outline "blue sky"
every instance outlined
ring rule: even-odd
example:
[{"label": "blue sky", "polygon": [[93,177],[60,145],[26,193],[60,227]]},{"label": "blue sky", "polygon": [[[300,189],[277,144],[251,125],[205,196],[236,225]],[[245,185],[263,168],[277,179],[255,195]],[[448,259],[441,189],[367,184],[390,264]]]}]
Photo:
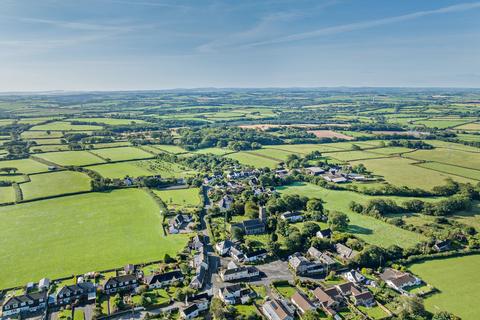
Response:
[{"label": "blue sky", "polygon": [[207,87],[248,87],[405,86],[480,87],[480,2],[433,0],[370,1],[366,0],[196,0],[190,1],[148,0],[0,0],[0,91],[63,90],[114,90]]}]

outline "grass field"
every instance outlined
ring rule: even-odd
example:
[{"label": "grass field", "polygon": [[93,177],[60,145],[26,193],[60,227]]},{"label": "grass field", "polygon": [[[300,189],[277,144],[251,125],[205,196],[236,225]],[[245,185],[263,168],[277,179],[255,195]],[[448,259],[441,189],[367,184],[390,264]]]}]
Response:
[{"label": "grass field", "polygon": [[15,200],[15,192],[13,188],[14,187],[0,187],[0,204],[12,202],[16,201]]},{"label": "grass field", "polygon": [[480,181],[480,170],[476,170],[472,169],[464,168],[452,165],[435,162],[425,162],[427,163],[418,164],[418,166],[450,174],[455,175],[461,176],[466,178]]},{"label": "grass field", "polygon": [[246,151],[239,152],[230,154],[224,156],[238,161],[242,164],[259,168],[267,167],[274,168],[282,161],[260,156]]},{"label": "grass field", "polygon": [[[405,248],[410,247],[425,239],[422,235],[401,229],[372,217],[354,213],[349,208],[349,203],[352,201],[364,203],[370,199],[379,198],[348,191],[328,190],[312,184],[296,183],[288,186],[278,188],[279,192],[287,194],[298,194],[313,198],[314,197],[321,198],[325,202],[325,207],[330,210],[334,210],[346,213],[350,219],[350,231],[366,241],[373,244],[387,247],[394,244]],[[391,199],[400,203],[412,198],[400,197],[380,197],[384,199]]]},{"label": "grass field", "polygon": [[108,125],[128,125],[134,123],[141,124],[146,122],[144,120],[134,119],[126,119],[106,118],[74,118],[72,119],[67,119],[70,121],[78,121],[88,123],[100,123]]},{"label": "grass field", "polygon": [[415,121],[414,124],[417,125],[423,125],[428,128],[435,128],[442,129],[454,127],[461,125],[468,121],[469,120],[455,119],[445,119],[443,120],[439,119],[435,120],[434,119],[430,120],[423,120]]},{"label": "grass field", "polygon": [[173,145],[153,145],[151,146],[161,151],[167,152],[169,153],[176,154],[187,153],[188,151],[179,146]]},{"label": "grass field", "polygon": [[472,206],[472,208],[468,211],[464,211],[455,213],[452,217],[460,222],[474,227],[477,231],[480,230],[480,201],[475,201]]},{"label": "grass field", "polygon": [[480,123],[476,122],[477,123],[470,123],[459,126],[454,128],[455,129],[469,131],[480,131]]},{"label": "grass field", "polygon": [[366,168],[374,174],[382,176],[389,183],[399,186],[407,186],[413,188],[419,188],[429,190],[436,186],[445,184],[446,179],[449,178],[461,182],[472,182],[473,180],[444,173],[420,167],[412,164],[417,161],[398,157],[389,157],[391,158],[373,159],[361,160],[353,162],[351,165],[364,164]]},{"label": "grass field", "polygon": [[[332,158],[342,161],[351,161],[364,159],[368,159],[384,157],[386,156],[382,154],[378,154],[365,151],[345,151],[343,152],[338,152],[328,153],[327,155]],[[377,149],[375,150],[379,150],[381,149]]]},{"label": "grass field", "polygon": [[45,131],[79,131],[90,130],[88,131],[95,130],[101,130],[102,128],[101,126],[89,125],[73,125],[69,122],[63,121],[57,121],[49,123],[40,125],[33,126],[30,130]]},{"label": "grass field", "polygon": [[63,137],[63,134],[60,132],[51,132],[49,133],[45,131],[26,131],[21,133],[21,137],[25,139],[36,139],[41,138],[39,139],[46,138],[59,138]]},{"label": "grass field", "polygon": [[38,157],[57,164],[63,166],[73,165],[77,166],[92,165],[90,164],[104,163],[105,161],[97,156],[92,154],[87,151],[66,151],[62,152],[52,152],[40,154],[37,155]]},{"label": "grass field", "polygon": [[475,293],[480,286],[480,281],[478,277],[478,273],[480,262],[480,255],[469,256],[427,261],[410,266],[410,270],[429,284],[440,290],[440,293],[435,294],[425,299],[425,305],[428,310],[434,312],[441,310],[446,310],[451,312],[465,320],[477,320],[480,313],[480,305],[478,302],[478,297]]},{"label": "grass field", "polygon": [[20,159],[16,160],[12,160],[0,161],[0,168],[10,167],[18,169],[17,174],[19,173],[28,174],[35,173],[44,172],[48,171],[48,166],[31,159]]},{"label": "grass field", "polygon": [[201,199],[199,193],[199,188],[190,188],[188,189],[162,190],[153,190],[153,192],[159,196],[168,206],[169,208],[174,209],[178,209],[191,207],[195,207],[201,204]]},{"label": "grass field", "polygon": [[102,158],[109,159],[112,161],[120,161],[138,159],[144,159],[151,158],[154,156],[147,152],[135,147],[120,147],[116,148],[97,149],[90,152],[94,153]]},{"label": "grass field", "polygon": [[408,153],[408,157],[419,160],[432,161],[454,165],[459,165],[463,167],[480,170],[480,153],[476,153],[458,150],[454,150],[443,148],[436,148],[432,150],[418,150],[412,153]]},{"label": "grass field", "polygon": [[138,161],[133,161],[89,166],[88,169],[95,171],[104,177],[109,178],[125,178],[127,175],[132,177],[159,175],[164,178],[168,178],[183,177],[190,172],[176,164],[165,162],[158,160],[140,160]]},{"label": "grass field", "polygon": [[91,189],[89,177],[83,173],[71,171],[60,171],[55,172],[33,175],[30,176],[31,182],[24,183],[20,184],[24,199],[27,200],[51,196],[71,193],[83,191],[88,191]]},{"label": "grass field", "polygon": [[211,148],[206,148],[197,150],[192,153],[203,154],[211,154],[218,155],[222,156],[229,153],[232,153],[233,151],[228,149],[222,148],[213,147]]},{"label": "grass field", "polygon": [[330,144],[294,144],[292,145],[280,145],[268,146],[264,146],[265,149],[274,149],[283,150],[292,153],[305,155],[314,151],[326,152],[329,151],[336,151],[341,150],[341,148],[330,146]]},{"label": "grass field", "polygon": [[163,258],[166,253],[175,256],[185,245],[188,239],[188,235],[171,235],[164,237],[161,228],[161,219],[156,202],[144,191],[136,189],[114,191],[109,193],[91,193],[39,201],[0,208],[0,218],[2,222],[2,236],[0,240],[0,270],[0,287],[23,285],[29,281],[37,281],[44,277],[54,278],[73,274],[124,266],[127,263],[139,263]]},{"label": "grass field", "polygon": [[43,145],[41,146],[34,146],[29,149],[30,153],[36,153],[49,152],[64,151],[68,151],[70,150],[68,146],[69,145]]}]

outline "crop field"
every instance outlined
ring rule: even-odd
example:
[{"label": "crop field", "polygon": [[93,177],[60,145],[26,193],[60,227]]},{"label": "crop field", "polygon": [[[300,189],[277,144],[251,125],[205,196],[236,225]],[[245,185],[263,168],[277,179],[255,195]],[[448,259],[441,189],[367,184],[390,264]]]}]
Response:
[{"label": "crop field", "polygon": [[20,184],[24,199],[27,200],[65,194],[91,190],[90,179],[87,175],[79,172],[69,171],[57,171],[59,172],[44,173],[30,176],[31,182],[24,183]]},{"label": "crop field", "polygon": [[142,159],[153,158],[153,155],[147,152],[135,147],[117,147],[119,148],[114,148],[98,149],[91,151],[93,154],[97,155],[102,158],[107,159],[111,161],[121,161],[138,159]]},{"label": "crop field", "polygon": [[138,263],[161,259],[167,253],[174,257],[185,246],[188,239],[188,235],[171,235],[164,237],[161,228],[161,219],[156,202],[144,191],[136,189],[114,191],[109,193],[91,193],[38,201],[0,208],[0,217],[2,221],[2,236],[0,240],[0,270],[0,287],[20,285],[46,277],[53,278],[121,266],[130,263]]},{"label": "crop field", "polygon": [[92,165],[90,164],[104,163],[105,161],[97,156],[87,151],[66,151],[62,152],[51,152],[39,154],[36,156],[59,165],[64,166],[72,165],[77,166]]},{"label": "crop field", "polygon": [[183,177],[189,173],[189,170],[178,165],[171,163],[158,160],[141,160],[139,161],[132,161],[116,163],[95,165],[87,167],[89,169],[97,172],[104,177],[113,179],[117,178],[119,179],[127,177],[125,176],[135,177],[159,175],[164,178],[178,178]]},{"label": "crop field", "polygon": [[199,194],[200,190],[199,188],[190,188],[186,189],[182,189],[162,190],[153,190],[153,192],[159,196],[168,206],[171,209],[180,209],[184,208],[195,207],[201,204],[201,199]]},{"label": "crop field", "polygon": [[425,299],[425,305],[428,310],[432,312],[437,312],[441,310],[446,310],[455,314],[466,320],[477,320],[480,313],[480,305],[478,302],[478,297],[475,293],[480,286],[480,281],[478,277],[478,268],[480,264],[480,255],[469,256],[432,260],[420,263],[413,264],[409,268],[412,272],[428,283],[439,289],[440,293],[434,294]]},{"label": "crop field", "polygon": [[101,126],[89,125],[73,125],[69,122],[63,121],[55,121],[57,122],[53,122],[32,127],[31,130],[42,131],[70,131],[101,130],[102,128]]},{"label": "crop field", "polygon": [[432,161],[448,164],[455,165],[459,165],[463,167],[480,170],[480,153],[476,153],[458,150],[452,150],[444,148],[436,148],[432,150],[418,150],[412,153],[408,153],[408,157],[419,160]]},{"label": "crop field", "polygon": [[429,190],[436,186],[445,184],[446,178],[451,178],[456,181],[463,182],[472,182],[473,180],[436,171],[414,165],[412,164],[418,161],[397,157],[392,157],[388,158],[363,160],[352,162],[353,165],[364,164],[367,169],[376,175],[380,175],[388,182],[394,185],[401,186],[405,186],[413,188],[419,188]]},{"label": "crop field", "polygon": [[[353,201],[360,203],[364,203],[370,199],[379,198],[365,195],[349,191],[333,190],[329,190],[312,184],[300,183],[296,183],[288,186],[278,188],[279,192],[287,194],[298,194],[312,198],[316,197],[325,201],[325,208],[346,213],[349,217],[350,221],[349,231],[355,234],[369,243],[385,247],[392,245],[397,245],[404,248],[410,247],[425,239],[422,235],[399,228],[369,216],[358,214],[351,211],[349,207],[350,202]],[[403,197],[386,196],[381,199],[390,199],[398,202],[399,204],[413,198]]]},{"label": "crop field", "polygon": [[0,187],[0,204],[12,202],[16,201],[15,200],[15,192],[13,188],[13,187],[8,186],[10,187]]},{"label": "crop field", "polygon": [[128,125],[133,123],[140,124],[147,123],[143,120],[135,119],[126,119],[106,118],[73,118],[67,120],[72,121],[76,121],[88,123],[99,123],[109,125]]},{"label": "crop field", "polygon": [[264,157],[245,151],[229,154],[224,157],[227,157],[239,161],[240,163],[248,166],[252,166],[258,168],[265,168],[263,167],[275,168],[282,161]]},{"label": "crop field", "polygon": [[330,130],[310,130],[307,132],[314,134],[316,137],[321,138],[335,138],[347,140],[351,140],[354,138],[353,137],[346,135],[342,133],[337,132]]},{"label": "crop field", "polygon": [[23,174],[27,174],[44,172],[48,171],[48,166],[44,164],[31,159],[19,159],[17,160],[10,160],[0,161],[0,168],[10,167],[18,169],[17,174],[21,173]]}]

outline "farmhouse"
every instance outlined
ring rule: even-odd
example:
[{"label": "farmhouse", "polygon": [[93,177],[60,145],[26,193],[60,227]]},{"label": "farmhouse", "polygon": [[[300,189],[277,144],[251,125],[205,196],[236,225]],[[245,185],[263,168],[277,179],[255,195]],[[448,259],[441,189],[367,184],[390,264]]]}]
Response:
[{"label": "farmhouse", "polygon": [[69,304],[77,300],[82,301],[90,301],[96,299],[96,288],[92,283],[88,282],[82,282],[84,283],[79,283],[72,285],[64,286],[60,288],[55,297],[55,303],[58,305],[64,305]]},{"label": "farmhouse", "polygon": [[165,273],[146,276],[144,279],[144,283],[150,288],[160,288],[171,285],[174,283],[178,281],[183,281],[184,277],[180,270],[176,270]]},{"label": "farmhouse", "polygon": [[450,241],[448,240],[437,240],[435,243],[434,247],[433,247],[436,251],[441,252],[446,251],[450,249]]},{"label": "farmhouse", "polygon": [[43,292],[29,293],[22,295],[9,298],[2,306],[2,316],[9,316],[19,314],[24,314],[33,313],[44,310],[46,306],[47,300],[47,294],[44,290]]},{"label": "farmhouse", "polygon": [[296,222],[301,221],[303,220],[303,216],[298,212],[286,212],[282,214],[281,215],[281,219],[290,222]]},{"label": "farmhouse", "polygon": [[402,291],[404,288],[417,285],[421,283],[421,281],[419,278],[415,277],[409,273],[397,270],[390,268],[385,268],[384,273],[380,274],[380,278],[388,285],[394,289],[400,291]]},{"label": "farmhouse", "polygon": [[223,281],[234,281],[238,280],[243,279],[247,280],[259,276],[259,271],[257,268],[249,266],[250,267],[240,267],[222,270],[220,273],[220,276]]},{"label": "farmhouse", "polygon": [[303,314],[308,311],[311,310],[315,309],[315,307],[308,297],[303,293],[299,291],[297,291],[292,295],[291,300],[292,304],[298,309],[301,314]]},{"label": "farmhouse", "polygon": [[269,320],[294,320],[294,311],[289,308],[286,303],[280,300],[274,299],[276,300],[266,301],[262,307],[262,311]]},{"label": "farmhouse", "polygon": [[131,274],[127,274],[129,275],[123,275],[115,277],[112,277],[107,280],[103,287],[106,294],[113,294],[119,292],[126,291],[130,291],[136,288],[138,285],[136,276]]}]

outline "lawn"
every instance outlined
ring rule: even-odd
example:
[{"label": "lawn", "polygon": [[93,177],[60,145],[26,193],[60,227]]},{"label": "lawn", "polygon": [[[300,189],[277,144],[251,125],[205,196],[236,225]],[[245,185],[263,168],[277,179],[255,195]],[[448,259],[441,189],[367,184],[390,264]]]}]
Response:
[{"label": "lawn", "polygon": [[[17,160],[10,160],[0,161],[0,168],[10,167],[18,169],[17,174],[21,173],[23,174],[27,174],[44,172],[48,171],[48,166],[44,164],[31,159],[19,159]],[[0,180],[8,180],[4,179],[4,175]]]},{"label": "lawn", "polygon": [[107,159],[111,161],[120,161],[131,160],[142,159],[153,158],[153,155],[145,151],[135,147],[117,147],[119,148],[114,148],[98,149],[91,151],[93,154],[97,155],[102,158]]},{"label": "lawn", "polygon": [[14,187],[0,187],[0,204],[12,202],[16,201],[15,200],[15,192],[13,188]]},{"label": "lawn", "polygon": [[419,160],[432,161],[448,164],[454,165],[458,165],[464,167],[473,169],[480,170],[480,153],[469,152],[460,150],[453,150],[445,148],[437,148],[430,150],[418,150],[412,153],[409,153],[407,157]]},{"label": "lawn", "polygon": [[279,293],[287,299],[289,300],[296,292],[297,290],[295,287],[288,284],[283,284],[283,283],[281,284],[274,284],[274,286]]},{"label": "lawn", "polygon": [[104,177],[113,179],[116,178],[120,179],[128,176],[133,177],[159,175],[164,178],[168,178],[183,177],[190,172],[186,169],[174,163],[171,163],[158,160],[140,160],[138,161],[133,161],[114,163],[96,165],[86,167],[89,169],[97,172]]},{"label": "lawn", "polygon": [[128,263],[140,263],[163,258],[166,253],[174,256],[185,246],[189,235],[171,235],[164,237],[161,228],[161,218],[157,204],[147,193],[138,189],[116,190],[109,193],[91,193],[38,201],[0,208],[0,218],[2,222],[2,236],[0,240],[0,270],[0,287],[23,285],[29,281],[36,281],[44,277],[55,278],[68,275],[123,266]]},{"label": "lawn", "polygon": [[70,131],[101,130],[103,126],[87,125],[73,125],[69,122],[63,121],[57,121],[49,123],[40,125],[33,126],[30,130],[43,131]]},{"label": "lawn", "polygon": [[480,286],[480,281],[478,277],[478,270],[480,263],[480,255],[468,256],[426,261],[424,262],[411,265],[409,269],[429,284],[440,290],[440,293],[435,294],[425,299],[425,305],[428,310],[434,312],[441,310],[446,310],[452,312],[465,320],[473,319],[477,319],[480,312],[480,304],[478,304],[478,297],[475,293]]},{"label": "lawn", "polygon": [[20,184],[24,199],[27,200],[51,196],[91,190],[90,179],[87,175],[79,172],[69,171],[57,171],[59,172],[44,173],[30,176],[31,182],[24,183]]},{"label": "lawn", "polygon": [[407,186],[413,188],[419,188],[429,190],[436,186],[445,184],[447,178],[451,178],[454,180],[461,182],[472,182],[473,180],[427,169],[412,164],[417,162],[411,159],[407,159],[398,157],[389,157],[391,158],[373,159],[361,160],[350,163],[353,165],[364,164],[366,168],[374,174],[382,176],[386,181],[394,185],[401,186]]},{"label": "lawn", "polygon": [[369,307],[359,306],[357,307],[361,312],[365,314],[371,319],[383,319],[389,316],[388,315],[380,306],[379,306],[377,305],[373,307]]},{"label": "lawn", "polygon": [[201,200],[199,192],[199,188],[190,188],[186,189],[161,190],[153,190],[153,192],[159,196],[168,206],[170,208],[174,209],[188,207],[195,207],[201,204]]},{"label": "lawn", "polygon": [[100,163],[104,163],[105,161],[97,156],[87,151],[67,151],[63,152],[51,152],[35,155],[38,157],[57,164],[63,166],[73,165],[76,166],[82,166]]},{"label": "lawn", "polygon": [[74,311],[74,316],[73,320],[84,320],[85,318],[83,310],[78,308],[75,308]]},{"label": "lawn", "polygon": [[246,151],[239,152],[230,154],[224,156],[238,161],[242,164],[259,168],[267,167],[274,168],[282,161],[257,155],[253,153]]},{"label": "lawn", "polygon": [[[350,221],[349,231],[355,234],[359,237],[372,244],[387,247],[394,244],[404,248],[410,247],[425,239],[422,235],[399,228],[369,216],[362,215],[352,212],[349,208],[349,203],[352,201],[364,203],[370,199],[381,198],[361,194],[349,191],[329,190],[312,184],[300,183],[296,183],[289,186],[277,188],[281,193],[290,194],[297,194],[313,198],[314,197],[321,198],[325,203],[325,207],[330,210],[335,210],[348,214]],[[412,198],[400,197],[380,197],[384,199],[391,199],[400,203]]]}]

